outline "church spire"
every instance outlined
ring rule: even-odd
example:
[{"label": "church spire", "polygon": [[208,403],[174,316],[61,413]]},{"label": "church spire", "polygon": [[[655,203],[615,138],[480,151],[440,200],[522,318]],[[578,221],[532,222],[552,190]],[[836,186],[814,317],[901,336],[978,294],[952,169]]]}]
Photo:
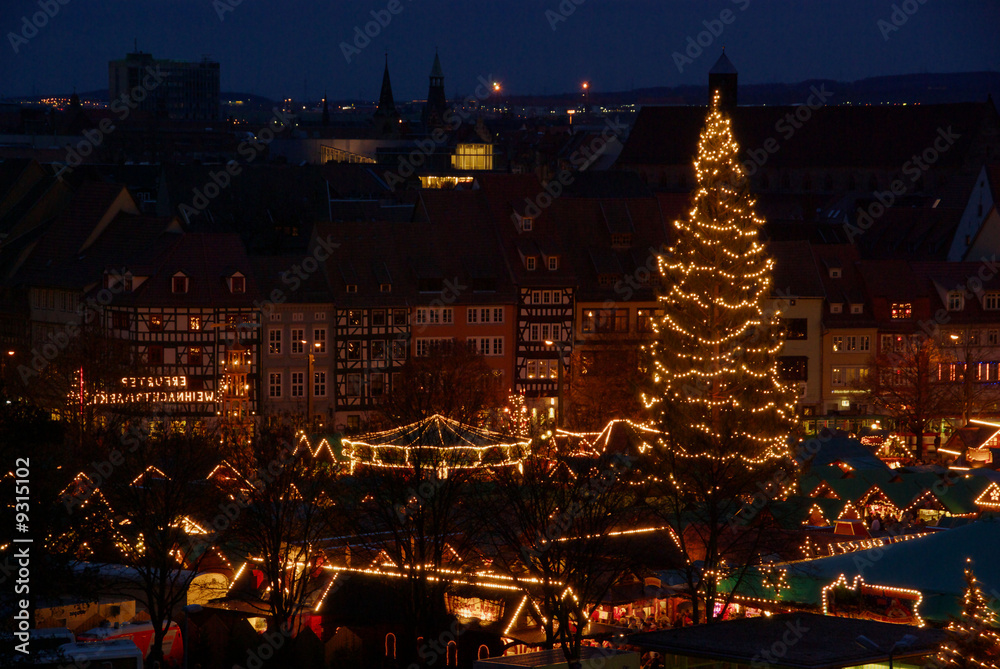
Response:
[{"label": "church spire", "polygon": [[378,104],[373,116],[376,133],[381,137],[399,135],[400,115],[395,104],[392,92],[388,66],[388,58],[386,53],[386,58],[380,95]]},{"label": "church spire", "polygon": [[737,104],[737,91],[738,73],[735,67],[725,53],[725,47],[723,47],[722,53],[709,72],[709,103],[717,90],[720,96],[720,108],[731,114]]},{"label": "church spire", "polygon": [[386,113],[398,113],[396,109],[392,92],[389,72],[388,67],[388,58],[386,53],[385,60],[385,64],[381,89],[377,110]]},{"label": "church spire", "polygon": [[432,128],[444,126],[444,117],[447,110],[447,102],[445,92],[443,70],[437,50],[435,50],[435,56],[430,74],[427,101],[423,111],[422,118],[425,128]]}]

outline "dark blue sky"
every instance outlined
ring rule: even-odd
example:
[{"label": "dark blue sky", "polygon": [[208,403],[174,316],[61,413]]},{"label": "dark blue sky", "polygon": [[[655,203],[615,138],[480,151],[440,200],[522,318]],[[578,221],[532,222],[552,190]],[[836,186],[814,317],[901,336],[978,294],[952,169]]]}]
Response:
[{"label": "dark blue sky", "polygon": [[[424,98],[435,46],[440,49],[448,97],[473,94],[478,76],[498,78],[512,94],[574,91],[585,78],[597,91],[703,82],[722,45],[739,70],[741,83],[792,82],[815,77],[851,80],[886,74],[1000,70],[1000,0],[833,0],[793,2],[789,0],[562,0],[563,7],[576,7],[573,13],[556,23],[560,0],[69,0],[0,0],[0,97],[107,88],[107,61],[131,51],[136,37],[141,49],[162,58],[199,59],[204,53],[221,63],[223,88],[278,98],[287,96],[319,98],[326,88],[332,98],[377,98],[384,52],[388,50],[396,99]],[[339,43],[353,41],[355,26],[363,29],[374,11],[384,10],[394,1],[401,9],[348,64]],[[12,48],[10,33],[22,35],[22,18],[40,11],[39,2],[59,10],[36,35]],[[721,35],[702,34],[706,52],[678,68],[672,54],[685,52],[688,37],[694,39],[726,9],[730,23],[714,22]],[[891,32],[893,5],[917,10]]]}]

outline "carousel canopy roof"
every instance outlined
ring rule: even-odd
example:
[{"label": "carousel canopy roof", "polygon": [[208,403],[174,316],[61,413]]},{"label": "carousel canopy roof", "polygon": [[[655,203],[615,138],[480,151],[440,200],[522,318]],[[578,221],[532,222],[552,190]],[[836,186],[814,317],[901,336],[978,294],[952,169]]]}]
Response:
[{"label": "carousel canopy roof", "polygon": [[472,468],[485,466],[515,464],[526,456],[530,440],[519,441],[496,432],[474,427],[436,414],[418,422],[384,431],[366,434],[355,440],[342,439],[344,450],[354,461],[373,466],[406,467],[425,465],[448,468]]},{"label": "carousel canopy roof", "polygon": [[438,413],[423,420],[404,426],[380,432],[371,433],[360,436],[357,440],[343,439],[344,443],[352,445],[450,448],[461,447],[486,447],[507,444],[511,441],[499,433],[470,426],[448,418]]}]

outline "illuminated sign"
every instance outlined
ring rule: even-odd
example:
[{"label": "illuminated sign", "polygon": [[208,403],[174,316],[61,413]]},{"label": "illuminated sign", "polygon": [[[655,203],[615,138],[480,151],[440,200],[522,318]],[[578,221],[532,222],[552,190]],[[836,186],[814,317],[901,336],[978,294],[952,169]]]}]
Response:
[{"label": "illuminated sign", "polygon": [[123,377],[120,381],[120,385],[124,388],[155,388],[178,387],[182,388],[187,387],[187,376],[148,376],[146,377]]},{"label": "illuminated sign", "polygon": [[211,390],[190,390],[187,376],[144,376],[140,377],[122,377],[119,382],[123,392],[97,392],[91,398],[91,404],[100,405],[115,405],[141,403],[212,403],[216,401],[215,392]]}]

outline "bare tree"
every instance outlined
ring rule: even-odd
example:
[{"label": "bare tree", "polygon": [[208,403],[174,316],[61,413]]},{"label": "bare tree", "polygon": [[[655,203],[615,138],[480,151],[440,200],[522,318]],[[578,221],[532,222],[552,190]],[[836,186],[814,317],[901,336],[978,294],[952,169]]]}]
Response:
[{"label": "bare tree", "polygon": [[918,460],[922,460],[924,455],[923,434],[932,421],[947,415],[954,409],[955,403],[954,389],[950,383],[942,383],[939,378],[941,366],[950,362],[933,339],[919,334],[908,337],[900,337],[892,350],[881,350],[872,358],[867,377],[861,381],[859,388],[866,391],[866,398],[876,409],[893,417],[899,427],[903,427],[916,437],[915,453]]},{"label": "bare tree", "polygon": [[609,420],[616,419],[641,420],[645,412],[640,396],[644,380],[638,361],[639,347],[634,342],[631,346],[618,345],[574,351],[573,367],[575,371],[570,382],[570,397],[567,426],[581,430],[600,430]]},{"label": "bare tree", "polygon": [[286,426],[276,426],[262,430],[254,439],[250,461],[236,466],[246,478],[244,484],[230,493],[238,507],[233,530],[250,557],[255,560],[264,576],[265,591],[262,597],[257,591],[235,594],[267,616],[269,629],[299,631],[302,613],[312,604],[326,580],[321,568],[326,561],[323,541],[343,528],[343,511],[335,503],[337,479],[331,464],[313,458],[307,449],[294,449],[292,429]]},{"label": "bare tree", "polygon": [[525,460],[520,468],[498,467],[493,470],[494,486],[480,490],[486,497],[479,502],[494,508],[489,525],[496,565],[509,575],[529,597],[538,602],[543,615],[547,646],[560,644],[571,667],[579,667],[583,635],[594,609],[609,591],[633,566],[633,558],[614,545],[613,531],[634,527],[637,506],[633,488],[626,483],[630,462],[620,456],[608,455],[597,458],[570,459],[553,454],[550,458],[534,456]]},{"label": "bare tree", "polygon": [[[118,551],[107,557],[124,567],[137,588],[140,600],[149,614],[154,633],[148,662],[163,661],[162,646],[169,620],[186,601],[188,590],[202,563],[209,554],[211,545],[197,521],[207,509],[216,508],[222,501],[221,492],[205,480],[206,474],[218,460],[217,439],[209,435],[184,432],[169,431],[159,435],[133,439],[128,448],[116,450],[116,455],[108,459],[111,469],[98,488],[112,514],[110,522],[103,525],[103,539],[106,546],[114,545]],[[103,507],[96,504],[80,504],[77,512],[86,517],[91,509],[100,514]],[[102,435],[113,438],[119,435]]]},{"label": "bare tree", "polygon": [[506,401],[501,377],[495,374],[482,355],[459,343],[444,342],[432,348],[427,356],[412,357],[400,368],[399,377],[376,411],[375,422],[384,427],[406,424],[437,414],[468,424],[482,424],[485,412],[501,410]]}]

